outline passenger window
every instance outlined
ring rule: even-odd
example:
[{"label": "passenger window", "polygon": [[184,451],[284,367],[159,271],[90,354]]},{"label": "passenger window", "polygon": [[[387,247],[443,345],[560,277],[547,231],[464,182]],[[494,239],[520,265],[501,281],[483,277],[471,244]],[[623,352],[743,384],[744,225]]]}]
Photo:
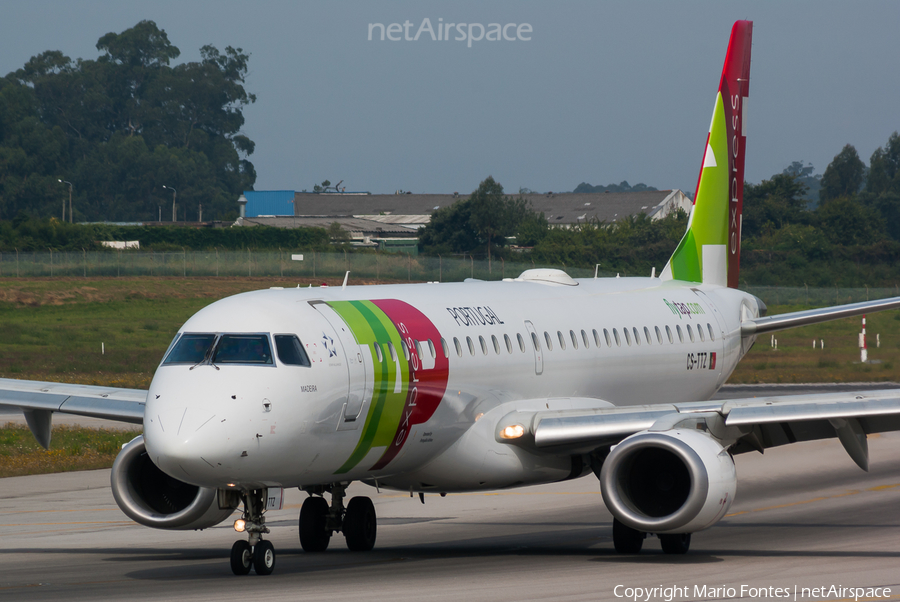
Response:
[{"label": "passenger window", "polygon": [[534,348],[536,351],[540,352],[541,350],[539,343],[539,340],[536,334],[532,332],[531,335],[532,340]]},{"label": "passenger window", "polygon": [[705,338],[704,331],[701,325],[697,325],[697,332],[701,341],[701,342],[705,342]]},{"label": "passenger window", "polygon": [[676,325],[676,331],[680,342],[683,343],[684,341],[683,333],[681,328],[680,325]]},{"label": "passenger window", "polygon": [[647,344],[652,344],[652,341],[649,329],[646,326],[643,328],[645,337]]},{"label": "passenger window", "polygon": [[658,326],[654,326],[657,339],[659,344],[662,344],[663,341],[661,332]]},{"label": "passenger window", "polygon": [[616,344],[619,348],[621,345],[621,341],[618,332],[616,328],[613,329],[613,333],[615,340]]},{"label": "passenger window", "polygon": [[693,330],[690,324],[688,324],[687,326],[686,324],[687,331],[691,342],[694,342],[694,335]]},{"label": "passenger window", "polygon": [[213,355],[212,363],[217,364],[233,363],[273,365],[273,361],[268,336],[264,335],[247,335],[227,334],[220,337]]},{"label": "passenger window", "polygon": [[578,349],[578,340],[573,330],[570,330],[570,337],[573,345],[573,349]]},{"label": "passenger window", "polygon": [[499,355],[500,353],[500,348],[498,340],[495,335],[491,336],[493,346],[495,351],[495,354]]},{"label": "passenger window", "polygon": [[410,351],[405,341],[401,340],[401,347],[406,361],[409,361],[410,357]]},{"label": "passenger window", "polygon": [[581,332],[583,342],[585,349],[589,349],[589,341],[588,336],[585,330],[582,329]]},{"label": "passenger window", "polygon": [[165,364],[190,364],[194,365],[203,361],[206,357],[216,338],[216,334],[184,334],[175,344],[172,349],[163,362]]},{"label": "passenger window", "polygon": [[607,347],[611,347],[611,341],[610,337],[609,332],[608,330],[604,328],[603,330],[604,336],[607,346]]},{"label": "passenger window", "polygon": [[523,338],[521,334],[517,333],[517,339],[521,352],[525,353],[525,346]]},{"label": "passenger window", "polygon": [[459,357],[462,357],[462,348],[460,343],[457,337],[454,337],[453,342],[454,340],[454,346]]},{"label": "passenger window", "polygon": [[393,345],[392,342],[388,342],[387,345],[391,359],[391,361],[396,362],[398,358],[396,350]]},{"label": "passenger window", "polygon": [[592,332],[595,343],[595,345],[600,349],[601,345],[599,334],[597,330],[593,328]]},{"label": "passenger window", "polygon": [[474,356],[475,354],[475,350],[474,345],[472,340],[468,335],[466,338],[467,345],[470,352],[470,355]]},{"label": "passenger window", "polygon": [[312,365],[299,339],[294,335],[275,335],[274,338],[277,355],[279,360],[282,364],[309,367]]},{"label": "passenger window", "polygon": [[479,340],[481,348],[483,352],[483,355],[487,355],[488,351],[486,342],[483,336],[479,335]]},{"label": "passenger window", "polygon": [[626,340],[627,345],[630,346],[632,345],[631,336],[628,328],[626,327],[622,329]]},{"label": "passenger window", "polygon": [[373,345],[379,364],[380,363],[384,361],[383,355],[382,351],[381,346],[378,342],[374,342]]},{"label": "passenger window", "polygon": [[566,348],[565,339],[561,331],[558,331],[558,338],[560,345],[561,350],[565,350]]},{"label": "passenger window", "polygon": [[548,332],[546,330],[544,334],[545,338],[545,341],[547,345],[549,351],[552,351],[552,341]]},{"label": "passenger window", "polygon": [[673,336],[670,328],[667,324],[665,328],[668,340],[670,344],[673,344]]},{"label": "passenger window", "polygon": [[633,327],[632,330],[636,344],[639,345],[641,344],[641,340],[639,332],[636,327]]},{"label": "passenger window", "polygon": [[506,345],[508,353],[512,354],[513,350],[511,341],[508,335],[504,333],[504,341]]},{"label": "passenger window", "polygon": [[443,354],[445,358],[449,358],[449,349],[446,340],[442,337],[440,340],[443,353]]},{"label": "passenger window", "polygon": [[708,328],[709,336],[711,341],[715,341],[715,337],[713,327],[709,323],[707,324]]}]

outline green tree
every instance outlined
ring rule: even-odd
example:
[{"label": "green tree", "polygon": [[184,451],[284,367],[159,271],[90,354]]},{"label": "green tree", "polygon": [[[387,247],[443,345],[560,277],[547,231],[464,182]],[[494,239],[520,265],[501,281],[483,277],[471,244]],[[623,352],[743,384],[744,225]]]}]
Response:
[{"label": "green tree", "polygon": [[489,269],[491,269],[492,246],[505,246],[507,236],[512,236],[528,212],[527,202],[521,197],[515,198],[504,196],[503,187],[489,175],[472,194],[468,200],[471,208],[469,221],[480,242],[486,246]]},{"label": "green tree", "polygon": [[816,223],[830,242],[836,245],[867,245],[883,240],[885,236],[884,225],[875,211],[859,202],[855,198],[844,196],[831,200],[817,209],[815,213]]},{"label": "green tree", "polygon": [[334,242],[342,243],[350,241],[350,233],[344,230],[339,222],[336,221],[331,223],[327,229],[328,237]]},{"label": "green tree", "polygon": [[860,159],[856,150],[852,145],[846,144],[839,154],[835,156],[832,162],[826,169],[822,177],[820,193],[820,201],[824,202],[844,196],[852,196],[858,193],[863,185],[865,174],[865,166]]},{"label": "green tree", "polygon": [[882,194],[887,192],[900,193],[900,135],[895,131],[890,137],[887,144],[883,147],[875,150],[870,160],[870,167],[866,185],[866,191],[874,195]]},{"label": "green tree", "polygon": [[794,175],[783,173],[757,184],[745,183],[742,222],[742,236],[752,238],[792,223],[807,223],[810,215],[805,211],[806,203],[804,195],[806,188]]},{"label": "green tree", "polygon": [[211,46],[201,47],[201,61],[169,66],[181,53],[153,21],[143,21],[121,33],[108,33],[98,40],[99,59],[74,61],[57,51],[47,51],[32,58],[20,69],[0,80],[0,154],[5,168],[0,174],[0,217],[9,217],[24,209],[38,216],[60,215],[61,196],[68,193],[57,180],[73,181],[75,217],[82,220],[156,220],[159,205],[168,203],[162,184],[177,188],[182,217],[197,215],[202,204],[205,218],[222,219],[237,211],[236,200],[242,190],[252,189],[257,173],[248,158],[255,144],[239,131],[245,122],[241,110],[256,99],[243,88],[249,56],[229,46],[223,53]]}]

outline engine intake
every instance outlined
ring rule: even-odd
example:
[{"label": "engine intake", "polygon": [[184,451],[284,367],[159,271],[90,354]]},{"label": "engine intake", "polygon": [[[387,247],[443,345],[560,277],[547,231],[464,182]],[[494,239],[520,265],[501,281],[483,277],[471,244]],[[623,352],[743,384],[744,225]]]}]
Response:
[{"label": "engine intake", "polygon": [[695,430],[675,429],[661,432],[643,431],[627,438],[614,448],[604,462],[600,476],[602,495],[608,509],[622,523],[640,531],[655,533],[690,533],[710,527],[722,518],[732,503],[736,488],[736,473],[732,458],[718,442],[703,432]]},{"label": "engine intake", "polygon": [[222,522],[233,512],[233,508],[219,508],[217,490],[190,485],[167,475],[154,465],[146,451],[142,434],[124,446],[114,462],[111,474],[111,484],[112,492],[118,506],[128,517],[145,526],[162,529],[181,530],[205,529]]}]

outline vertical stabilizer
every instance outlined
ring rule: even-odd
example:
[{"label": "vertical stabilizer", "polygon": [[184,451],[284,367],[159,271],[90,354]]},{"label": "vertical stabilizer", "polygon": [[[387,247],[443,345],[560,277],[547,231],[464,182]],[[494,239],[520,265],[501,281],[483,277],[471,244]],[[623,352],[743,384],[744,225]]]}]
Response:
[{"label": "vertical stabilizer", "polygon": [[743,194],[745,149],[744,117],[749,88],[752,25],[751,21],[737,21],[733,27],[718,91],[692,210],[687,231],[661,274],[661,278],[713,284],[737,288],[739,273],[742,204]]}]

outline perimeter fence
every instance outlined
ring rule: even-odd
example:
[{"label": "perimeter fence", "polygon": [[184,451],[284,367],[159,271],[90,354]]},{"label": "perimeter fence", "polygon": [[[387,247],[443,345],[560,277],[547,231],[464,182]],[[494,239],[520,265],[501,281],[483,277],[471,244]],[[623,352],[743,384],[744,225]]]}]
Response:
[{"label": "perimeter fence", "polygon": [[[199,251],[163,252],[124,250],[96,252],[0,252],[0,278],[60,277],[231,277],[238,276],[310,279],[343,277],[348,270],[352,281],[381,282],[414,281],[461,281],[466,279],[495,280],[517,277],[523,270],[535,268],[562,268],[574,278],[590,278],[596,273],[593,269],[535,263],[530,261],[477,260],[472,257],[413,256],[408,254],[379,253],[276,251]],[[742,285],[742,289],[755,295],[770,305],[833,305],[900,296],[900,286],[849,288],[840,287],[774,286]],[[596,272],[599,277],[615,277],[617,273],[601,270]]]}]

